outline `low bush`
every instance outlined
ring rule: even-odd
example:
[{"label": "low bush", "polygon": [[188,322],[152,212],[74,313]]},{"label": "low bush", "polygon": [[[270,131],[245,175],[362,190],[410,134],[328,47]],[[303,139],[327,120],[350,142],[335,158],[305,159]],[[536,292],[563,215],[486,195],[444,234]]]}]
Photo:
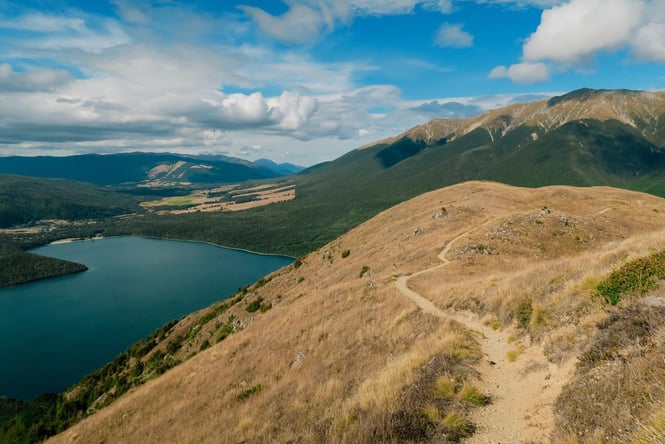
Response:
[{"label": "low bush", "polygon": [[532,302],[530,298],[525,298],[519,302],[515,312],[515,317],[522,328],[527,328],[530,323],[533,311]]},{"label": "low bush", "polygon": [[610,304],[615,305],[625,296],[630,295],[643,295],[652,290],[657,289],[657,280],[665,278],[665,252],[660,252],[647,257],[634,260],[625,264],[613,272],[598,284],[597,290]]},{"label": "low bush", "polygon": [[261,384],[257,384],[246,390],[245,390],[239,394],[236,398],[239,401],[243,401],[255,395],[261,391],[262,390],[262,386]]}]

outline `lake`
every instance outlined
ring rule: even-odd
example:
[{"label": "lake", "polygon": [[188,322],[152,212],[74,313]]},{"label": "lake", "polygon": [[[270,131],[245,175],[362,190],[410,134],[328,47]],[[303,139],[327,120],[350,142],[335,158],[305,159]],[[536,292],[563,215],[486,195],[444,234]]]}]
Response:
[{"label": "lake", "polygon": [[46,392],[61,392],[80,380],[82,376],[112,360],[136,341],[145,337],[163,324],[205,307],[236,292],[239,287],[253,283],[263,276],[292,262],[292,257],[263,255],[219,247],[203,243],[160,240],[134,237],[118,237],[97,240],[49,245],[31,250],[35,253],[82,263],[90,268],[85,272],[0,290],[0,396],[27,400]]}]

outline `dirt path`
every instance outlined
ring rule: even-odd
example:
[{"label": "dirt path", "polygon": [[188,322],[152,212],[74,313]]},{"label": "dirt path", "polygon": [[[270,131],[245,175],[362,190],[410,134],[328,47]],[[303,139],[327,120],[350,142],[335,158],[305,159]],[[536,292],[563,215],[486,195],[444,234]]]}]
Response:
[{"label": "dirt path", "polygon": [[[446,256],[455,242],[468,234],[482,227],[487,222],[461,234],[449,241],[439,255],[441,264],[420,271],[409,276],[400,276],[395,284],[397,289],[425,312],[441,318],[452,319],[478,333],[478,340],[486,357],[477,368],[480,374],[482,389],[492,397],[492,402],[487,406],[476,409],[473,414],[472,419],[478,428],[474,436],[469,439],[466,443],[491,443],[496,444],[537,443],[547,442],[554,426],[553,403],[560,393],[566,381],[570,379],[575,369],[575,359],[570,359],[560,367],[548,362],[543,352],[542,346],[513,342],[509,340],[512,329],[496,330],[483,324],[476,314],[464,311],[443,310],[436,306],[432,302],[408,287],[408,280],[413,277],[436,270],[449,264]],[[509,352],[521,353],[512,363],[508,357]]]}]

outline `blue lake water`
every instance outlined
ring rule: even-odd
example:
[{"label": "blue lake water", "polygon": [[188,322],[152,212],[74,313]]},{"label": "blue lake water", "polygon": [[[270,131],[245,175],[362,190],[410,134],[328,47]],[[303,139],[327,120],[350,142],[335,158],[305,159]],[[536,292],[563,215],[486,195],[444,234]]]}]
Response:
[{"label": "blue lake water", "polygon": [[29,400],[41,393],[62,391],[78,381],[82,376],[112,360],[131,345],[167,322],[209,305],[236,292],[238,288],[254,282],[263,276],[292,262],[292,257],[262,255],[200,243],[161,240],[132,237],[120,237],[44,246],[31,251],[38,254],[79,262],[88,266],[89,270],[79,274],[51,279],[0,290],[0,396]]}]

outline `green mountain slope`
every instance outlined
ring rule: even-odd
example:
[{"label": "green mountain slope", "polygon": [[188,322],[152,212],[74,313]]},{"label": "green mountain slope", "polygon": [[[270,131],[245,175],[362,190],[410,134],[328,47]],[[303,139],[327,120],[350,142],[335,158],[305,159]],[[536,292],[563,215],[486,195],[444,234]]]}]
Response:
[{"label": "green mountain slope", "polygon": [[553,184],[586,185],[609,185],[661,193],[665,190],[663,179],[665,168],[665,140],[660,123],[665,121],[665,94],[582,90],[553,100],[523,105],[515,105],[470,119],[434,121],[406,132],[399,136],[352,152],[332,162],[307,171],[299,178],[300,194],[333,195],[348,195],[352,206],[368,200],[380,206],[382,202],[396,202],[439,187],[469,180],[495,180],[515,185],[540,186]]},{"label": "green mountain slope", "polygon": [[41,219],[64,219],[69,220],[96,219],[123,214],[132,213],[140,210],[136,199],[127,195],[110,191],[106,189],[83,183],[57,179],[44,179],[0,174],[0,228],[29,222]]}]

